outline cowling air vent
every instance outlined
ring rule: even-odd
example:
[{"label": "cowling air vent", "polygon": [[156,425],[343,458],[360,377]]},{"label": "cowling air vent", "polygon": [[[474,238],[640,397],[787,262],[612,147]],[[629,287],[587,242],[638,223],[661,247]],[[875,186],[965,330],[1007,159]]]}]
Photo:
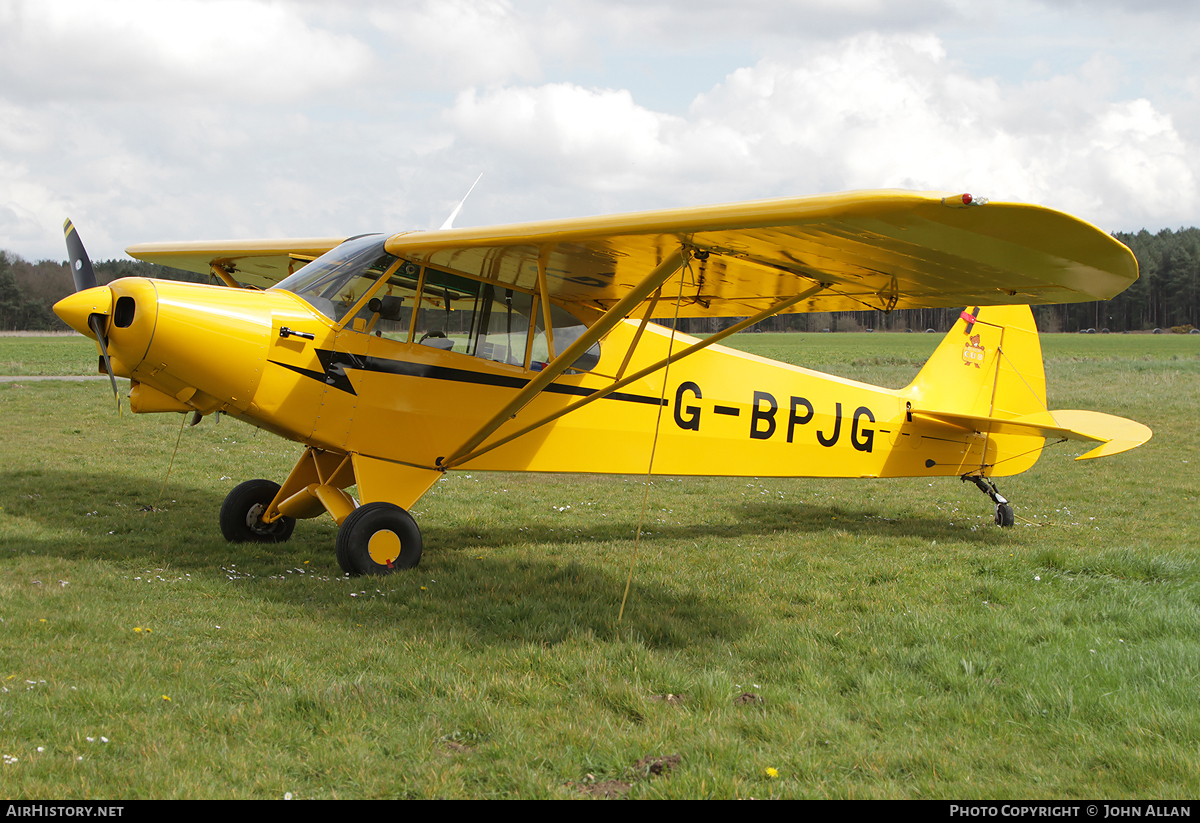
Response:
[{"label": "cowling air vent", "polygon": [[113,320],[116,327],[121,328],[128,328],[134,320],[136,305],[133,297],[126,295],[118,298],[114,309]]}]

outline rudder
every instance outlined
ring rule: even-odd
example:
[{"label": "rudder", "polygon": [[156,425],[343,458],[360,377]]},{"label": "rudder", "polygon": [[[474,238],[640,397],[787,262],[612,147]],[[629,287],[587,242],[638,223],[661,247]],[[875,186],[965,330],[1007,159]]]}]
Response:
[{"label": "rudder", "polygon": [[[1046,407],[1045,375],[1039,337],[1032,313],[1027,305],[971,308],[964,311],[915,379],[901,394],[911,405],[911,409],[1003,419],[1022,418],[1054,423]],[[983,474],[999,476],[1015,474],[1032,467],[1040,454],[1044,438],[1006,434],[990,434],[988,438]]]}]

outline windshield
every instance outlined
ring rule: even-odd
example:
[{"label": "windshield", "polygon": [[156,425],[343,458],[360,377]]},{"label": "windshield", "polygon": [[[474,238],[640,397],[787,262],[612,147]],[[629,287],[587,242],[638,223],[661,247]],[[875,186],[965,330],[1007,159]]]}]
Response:
[{"label": "windshield", "polygon": [[386,236],[375,234],[346,241],[310,263],[272,288],[287,290],[303,298],[318,311],[338,322],[363,294],[398,259],[384,251]]}]

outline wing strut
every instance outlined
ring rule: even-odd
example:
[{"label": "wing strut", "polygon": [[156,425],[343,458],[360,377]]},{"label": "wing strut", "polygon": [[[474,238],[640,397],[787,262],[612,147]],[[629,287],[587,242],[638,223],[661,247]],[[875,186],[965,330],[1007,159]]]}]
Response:
[{"label": "wing strut", "polygon": [[[545,246],[540,250],[537,262],[538,282],[543,327],[546,337],[548,357],[551,361],[555,360],[556,350],[554,344],[549,295],[546,278],[546,269],[550,248]],[[526,366],[528,367],[530,361],[527,357]]]},{"label": "wing strut", "polygon": [[675,353],[633,374],[596,391],[576,403],[483,447],[456,458],[443,467],[449,468],[466,462],[520,437],[592,402],[603,398],[621,388],[696,352],[708,347],[770,316],[777,314],[827,288],[828,284],[819,283],[794,296],[787,298],[760,312],[728,328]]},{"label": "wing strut", "polygon": [[647,304],[647,309],[629,346],[624,359],[615,376],[618,381],[622,378],[627,367],[650,319],[661,297],[662,292],[661,287],[654,294],[652,298]]},{"label": "wing strut", "polygon": [[227,287],[242,289],[242,285],[232,277],[232,275],[222,266],[214,263],[210,265],[210,271],[212,275],[224,283]]},{"label": "wing strut", "polygon": [[[611,308],[583,334],[555,358],[509,402],[448,458],[436,460],[438,468],[449,469],[461,462],[464,456],[472,451],[509,419],[513,417],[602,337],[623,320],[644,300],[684,266],[687,252],[681,247],[670,254],[635,287]],[[547,310],[544,325],[551,326]],[[543,290],[543,304],[547,300]]]}]

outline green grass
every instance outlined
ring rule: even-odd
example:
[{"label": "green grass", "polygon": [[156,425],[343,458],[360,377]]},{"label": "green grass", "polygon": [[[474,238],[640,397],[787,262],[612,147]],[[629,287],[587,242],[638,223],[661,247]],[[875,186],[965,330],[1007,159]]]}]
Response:
[{"label": "green grass", "polygon": [[95,342],[81,335],[59,336],[0,336],[0,375],[97,375],[98,355]]},{"label": "green grass", "polygon": [[[0,495],[0,749],[0,795],[7,797],[575,797],[608,784],[634,797],[1191,797],[1200,792],[1200,714],[1194,696],[1200,673],[1200,540],[1196,532],[1200,360],[1195,337],[1062,335],[1044,338],[1053,405],[1111,411],[1150,424],[1155,438],[1130,454],[1079,464],[1069,459],[1087,447],[1050,449],[1033,470],[1000,483],[1021,518],[1013,530],[996,529],[985,497],[961,482],[655,479],[625,618],[617,623],[644,491],[641,478],[452,473],[415,507],[427,548],[420,568],[384,579],[345,579],[333,559],[334,524],[327,517],[298,524],[294,539],[281,547],[230,546],[220,537],[215,517],[225,493],[242,479],[285,476],[299,449],[231,420],[186,430],[162,499],[155,504],[179,431],[178,415],[115,417],[106,384],[0,383],[0,435],[5,443]],[[737,346],[887,386],[906,384],[940,337],[933,335],[761,335],[734,336]],[[22,363],[43,370],[82,340],[59,339]],[[646,776],[639,759],[675,754],[681,762],[667,775]]]},{"label": "green grass", "polygon": [[[945,336],[938,334],[867,333],[805,334],[762,333],[735,335],[725,341],[727,345],[768,358],[898,389],[910,381]],[[1185,361],[1200,358],[1200,335],[1100,335],[1055,334],[1041,336],[1044,358],[1047,363],[1129,361]],[[894,371],[887,367],[902,367]]]}]

